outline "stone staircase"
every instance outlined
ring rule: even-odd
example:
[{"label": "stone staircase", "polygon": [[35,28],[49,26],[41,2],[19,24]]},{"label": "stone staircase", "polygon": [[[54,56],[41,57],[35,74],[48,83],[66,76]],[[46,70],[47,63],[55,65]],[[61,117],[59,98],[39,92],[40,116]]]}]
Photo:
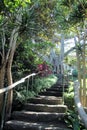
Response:
[{"label": "stone staircase", "polygon": [[[66,125],[64,121],[64,117],[66,113],[67,109],[67,106],[65,105],[63,105],[62,94],[62,89],[63,89],[62,85],[59,85],[57,84],[52,87],[48,89],[44,92],[39,93],[39,95],[33,98],[29,99],[27,103],[25,103],[25,104],[22,111],[15,111],[13,112],[10,120],[5,123],[4,130],[70,130]],[[65,84],[64,89],[68,88],[67,87]]]}]

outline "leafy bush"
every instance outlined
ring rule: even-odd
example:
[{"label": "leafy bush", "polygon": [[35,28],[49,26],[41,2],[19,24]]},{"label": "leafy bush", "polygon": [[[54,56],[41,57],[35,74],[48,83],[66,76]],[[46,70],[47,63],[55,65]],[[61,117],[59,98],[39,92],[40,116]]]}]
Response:
[{"label": "leafy bush", "polygon": [[68,108],[72,110],[74,107],[74,97],[73,84],[71,81],[67,92],[64,93],[64,101],[67,106],[68,106]]},{"label": "leafy bush", "polygon": [[57,82],[57,77],[53,75],[49,75],[48,77],[39,78],[39,76],[36,80],[35,78],[35,83],[33,87],[33,90],[37,93],[41,91],[43,91],[47,88],[49,88]]},{"label": "leafy bush", "polygon": [[65,122],[67,123],[68,127],[73,128],[73,130],[86,130],[79,117],[77,111],[73,111],[69,110],[67,113],[66,117],[65,118]]},{"label": "leafy bush", "polygon": [[78,76],[78,72],[75,68],[72,72],[73,77],[77,77]]}]

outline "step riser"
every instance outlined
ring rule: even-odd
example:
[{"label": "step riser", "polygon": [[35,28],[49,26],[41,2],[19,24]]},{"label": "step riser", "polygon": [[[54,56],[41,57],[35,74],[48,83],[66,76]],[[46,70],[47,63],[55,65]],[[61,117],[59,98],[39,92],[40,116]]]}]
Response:
[{"label": "step riser", "polygon": [[29,105],[25,105],[24,110],[30,111],[43,112],[53,112],[62,113],[66,113],[67,109],[67,107],[65,106],[57,106],[59,107],[55,106],[51,107],[46,105],[47,106],[37,106],[39,105],[35,106],[37,105],[33,105],[27,104]]},{"label": "step riser", "polygon": [[26,113],[27,114],[23,113],[21,113],[15,112],[17,113],[13,113],[11,119],[14,120],[16,119],[17,120],[29,122],[33,121],[31,122],[46,122],[57,121],[61,119],[63,120],[65,114],[56,114],[58,113],[54,114],[56,113],[51,114],[53,113],[48,114],[50,113],[46,114],[37,114],[39,113],[34,114]]},{"label": "step riser", "polygon": [[29,126],[25,128],[25,127],[20,126],[16,125],[18,126],[11,124],[13,125],[8,124],[10,125],[7,124],[4,128],[4,130],[42,130],[37,127]]},{"label": "step riser", "polygon": [[57,84],[57,85],[50,87],[53,88],[64,88],[62,87],[67,88],[68,88],[69,85],[61,85]]},{"label": "step riser", "polygon": [[[34,123],[22,122],[14,122],[16,121],[10,122],[8,121],[5,126],[4,130],[70,130],[72,129],[67,129],[69,128],[63,126],[61,123],[62,122],[60,122],[56,124],[47,124],[43,125],[45,124],[36,123],[32,124]],[[58,126],[58,124],[61,124],[61,127]]]},{"label": "step riser", "polygon": [[50,127],[52,126],[45,128],[42,127],[41,129],[41,126],[37,127],[32,126],[28,126],[28,128],[17,127],[19,126],[15,127],[14,125],[12,126],[9,125],[7,128],[7,126],[3,129],[6,130],[69,130],[67,129],[56,127]]},{"label": "step riser", "polygon": [[68,129],[68,128],[64,126],[64,120],[61,122],[56,122],[58,123],[54,122],[54,124],[50,123],[30,123],[32,122],[28,123],[30,122],[17,121],[13,120],[14,121],[8,121],[5,126],[5,129],[3,130],[70,130],[72,129]]},{"label": "step riser", "polygon": [[43,92],[39,93],[39,95],[52,96],[61,97],[62,95],[62,93],[60,92],[55,92],[51,91],[53,92],[49,91],[45,91],[47,92]]},{"label": "step riser", "polygon": [[67,129],[61,128],[57,127],[59,128],[55,127],[44,128],[42,127],[41,129],[41,126],[37,127],[31,126],[27,128],[17,127],[19,126],[15,127],[13,126],[15,125],[11,126],[9,124],[8,128],[7,126],[3,129],[6,130],[69,130]]},{"label": "step riser", "polygon": [[35,98],[37,99],[31,99],[30,98],[29,103],[39,104],[43,104],[54,105],[62,104],[62,99],[56,100],[52,100],[54,99],[50,100],[40,99]]},{"label": "step riser", "polygon": [[55,88],[49,88],[51,89],[46,89],[46,91],[50,91],[59,92],[64,92],[62,91],[66,92],[67,91],[67,87],[65,90],[65,87],[63,91],[63,88],[57,88],[59,89]]}]

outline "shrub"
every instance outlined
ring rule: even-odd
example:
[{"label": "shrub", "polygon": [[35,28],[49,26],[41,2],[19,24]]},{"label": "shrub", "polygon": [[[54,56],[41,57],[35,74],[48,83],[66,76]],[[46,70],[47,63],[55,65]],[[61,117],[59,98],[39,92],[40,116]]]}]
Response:
[{"label": "shrub", "polygon": [[71,81],[70,84],[68,88],[68,91],[64,93],[64,100],[65,104],[69,107],[68,108],[72,110],[74,107],[74,97],[73,84]]}]

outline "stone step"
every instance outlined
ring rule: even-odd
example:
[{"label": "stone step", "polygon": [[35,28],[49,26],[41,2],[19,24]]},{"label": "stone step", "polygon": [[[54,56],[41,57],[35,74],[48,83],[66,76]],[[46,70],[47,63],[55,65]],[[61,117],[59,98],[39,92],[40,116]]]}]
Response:
[{"label": "stone step", "polygon": [[55,91],[58,92],[56,91],[60,92],[67,91],[67,88],[56,87],[54,88],[49,88],[45,90],[48,91]]},{"label": "stone step", "polygon": [[43,91],[45,92],[40,92],[39,95],[51,96],[62,97],[62,92],[57,92],[59,91],[55,92],[57,91]]},{"label": "stone step", "polygon": [[26,111],[16,111],[12,113],[11,119],[14,120],[16,119],[17,120],[31,122],[31,121],[34,122],[46,122],[57,121],[61,119],[62,121],[65,115],[65,113],[56,113],[44,112],[40,112]]},{"label": "stone step", "polygon": [[11,121],[6,122],[4,129],[5,130],[72,130],[68,128],[67,128],[66,124],[65,124],[61,122],[60,124],[60,122],[56,124],[57,123],[41,123],[35,122],[37,123],[26,122],[13,120]]},{"label": "stone step", "polygon": [[40,104],[26,103],[24,107],[24,110],[30,111],[43,112],[54,112],[57,113],[55,112],[60,113],[66,113],[67,110],[67,106],[65,105],[54,105]]},{"label": "stone step", "polygon": [[57,84],[51,87],[52,88],[64,88],[62,87],[67,88],[68,88],[69,85],[68,84],[64,84],[62,85],[57,83]]},{"label": "stone step", "polygon": [[40,97],[35,97],[28,100],[29,103],[42,104],[46,104],[53,105],[62,104],[63,100],[62,101],[62,97],[48,96],[38,96]]}]

